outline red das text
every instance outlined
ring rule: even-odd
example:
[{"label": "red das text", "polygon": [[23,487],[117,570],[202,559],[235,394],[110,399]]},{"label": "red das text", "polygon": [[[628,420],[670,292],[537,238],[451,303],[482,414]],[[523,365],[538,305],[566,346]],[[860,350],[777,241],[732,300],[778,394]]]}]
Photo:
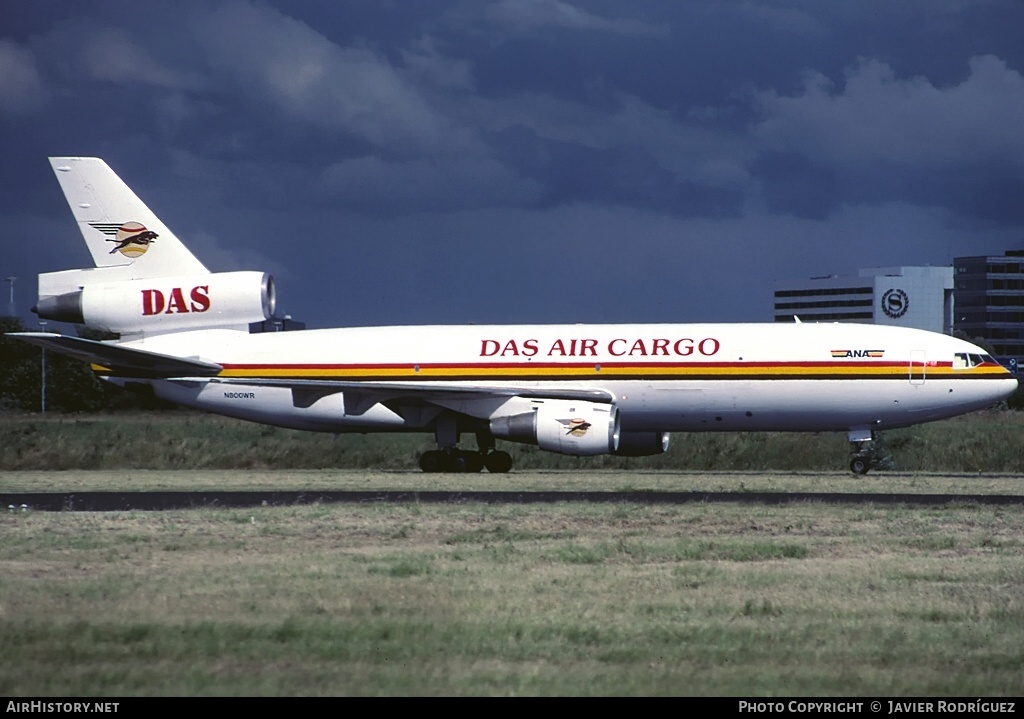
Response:
[{"label": "red das text", "polygon": [[192,287],[186,300],[185,290],[177,287],[165,292],[155,289],[146,289],[141,291],[142,299],[142,314],[145,315],[205,312],[210,309],[211,304],[208,285]]},{"label": "red das text", "polygon": [[514,340],[499,340],[487,339],[481,340],[480,357],[537,356],[552,356],[570,357],[599,356],[599,352],[616,357],[690,356],[696,353],[705,356],[713,356],[719,351],[721,343],[715,338],[708,337],[698,341],[691,338],[671,339],[658,338],[646,339],[635,339],[617,338],[603,343],[597,339],[556,339],[550,346],[542,345],[538,339]]}]

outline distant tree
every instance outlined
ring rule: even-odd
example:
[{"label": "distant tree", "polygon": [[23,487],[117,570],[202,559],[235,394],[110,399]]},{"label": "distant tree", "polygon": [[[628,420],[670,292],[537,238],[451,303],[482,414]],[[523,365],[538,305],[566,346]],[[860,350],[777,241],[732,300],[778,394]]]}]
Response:
[{"label": "distant tree", "polygon": [[29,411],[39,408],[40,388],[40,350],[28,344],[5,336],[9,332],[21,332],[25,329],[18,318],[0,318],[0,410]]},{"label": "distant tree", "polygon": [[[63,412],[92,412],[110,410],[157,409],[173,406],[149,396],[128,392],[101,380],[93,373],[88,363],[49,350],[46,354],[46,411]],[[25,331],[22,322],[15,318],[0,318],[0,410],[34,412],[41,411],[42,349],[24,342],[4,336],[3,333]],[[101,340],[112,339],[117,336],[77,327],[78,335],[87,339]]]}]

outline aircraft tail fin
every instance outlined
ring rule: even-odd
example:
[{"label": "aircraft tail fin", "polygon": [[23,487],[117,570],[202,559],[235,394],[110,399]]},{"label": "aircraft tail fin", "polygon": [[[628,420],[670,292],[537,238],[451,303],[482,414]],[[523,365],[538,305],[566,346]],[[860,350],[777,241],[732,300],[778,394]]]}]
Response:
[{"label": "aircraft tail fin", "polygon": [[210,272],[112,170],[102,159],[91,157],[53,157],[49,160],[90,252],[95,267],[39,274],[38,304],[33,309],[41,320],[68,322],[133,337],[208,328],[248,329],[249,323],[262,321],[274,315],[275,301],[273,278],[262,272]]},{"label": "aircraft tail fin", "polygon": [[122,279],[138,279],[180,275],[207,274],[208,270],[118,176],[102,159],[93,157],[51,157],[50,162],[97,268],[123,268],[111,273]]}]

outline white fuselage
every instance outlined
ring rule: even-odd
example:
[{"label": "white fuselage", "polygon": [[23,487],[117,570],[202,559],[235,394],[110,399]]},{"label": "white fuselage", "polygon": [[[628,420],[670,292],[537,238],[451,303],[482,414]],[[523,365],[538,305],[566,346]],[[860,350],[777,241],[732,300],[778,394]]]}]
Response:
[{"label": "white fuselage", "polygon": [[[870,431],[943,419],[986,407],[1008,396],[1017,387],[1014,377],[992,361],[974,362],[985,351],[946,335],[885,326],[841,324],[653,324],[645,325],[416,326],[355,328],[255,334],[224,330],[205,330],[159,335],[126,344],[137,349],[217,363],[225,368],[218,377],[186,380],[147,380],[164,399],[226,415],[282,426],[335,432],[427,429],[432,415],[411,410],[422,401],[413,393],[394,392],[391,402],[356,406],[351,382],[432,390],[431,404],[484,420],[513,412],[515,399],[437,395],[446,388],[516,389],[522,396],[539,389],[565,389],[602,392],[617,407],[623,431]],[[298,403],[286,382],[345,383],[348,389],[326,394],[309,403]]]},{"label": "white fuselage", "polygon": [[[22,340],[94,363],[98,372],[116,384],[150,386],[158,397],[221,414],[279,426],[333,432],[432,431],[440,451],[424,451],[419,460],[423,471],[509,471],[513,458],[495,447],[496,439],[531,444],[560,454],[643,456],[666,451],[669,431],[846,430],[851,441],[869,440],[875,430],[947,418],[989,406],[1013,392],[1017,380],[978,347],[948,336],[888,326],[839,324],[731,324],[400,326],[253,334],[237,329],[275,317],[276,293],[273,278],[262,272],[210,272],[100,157],[54,157],[49,160],[96,266],[39,275],[39,319],[73,323],[123,336],[124,341],[104,342],[47,333],[16,333]],[[458,449],[462,433],[476,434],[478,453]],[[853,472],[867,471],[864,458],[855,458]]]}]

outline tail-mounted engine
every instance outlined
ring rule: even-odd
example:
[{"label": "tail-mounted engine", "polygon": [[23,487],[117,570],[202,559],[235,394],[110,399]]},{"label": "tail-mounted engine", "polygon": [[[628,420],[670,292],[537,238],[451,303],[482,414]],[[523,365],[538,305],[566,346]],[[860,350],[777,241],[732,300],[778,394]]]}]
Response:
[{"label": "tail-mounted engine", "polygon": [[490,423],[490,431],[494,436],[512,441],[537,445],[542,449],[567,455],[586,456],[613,453],[618,448],[619,430],[618,410],[614,405],[568,400],[534,400],[533,411],[492,419]]},{"label": "tail-mounted engine", "polygon": [[40,275],[40,298],[35,311],[41,319],[83,324],[94,329],[126,334],[155,334],[165,332],[218,327],[238,327],[273,317],[276,304],[276,294],[273,279],[268,273],[242,271],[185,276],[124,280],[109,282],[84,282],[77,290],[44,296],[46,275]]}]

